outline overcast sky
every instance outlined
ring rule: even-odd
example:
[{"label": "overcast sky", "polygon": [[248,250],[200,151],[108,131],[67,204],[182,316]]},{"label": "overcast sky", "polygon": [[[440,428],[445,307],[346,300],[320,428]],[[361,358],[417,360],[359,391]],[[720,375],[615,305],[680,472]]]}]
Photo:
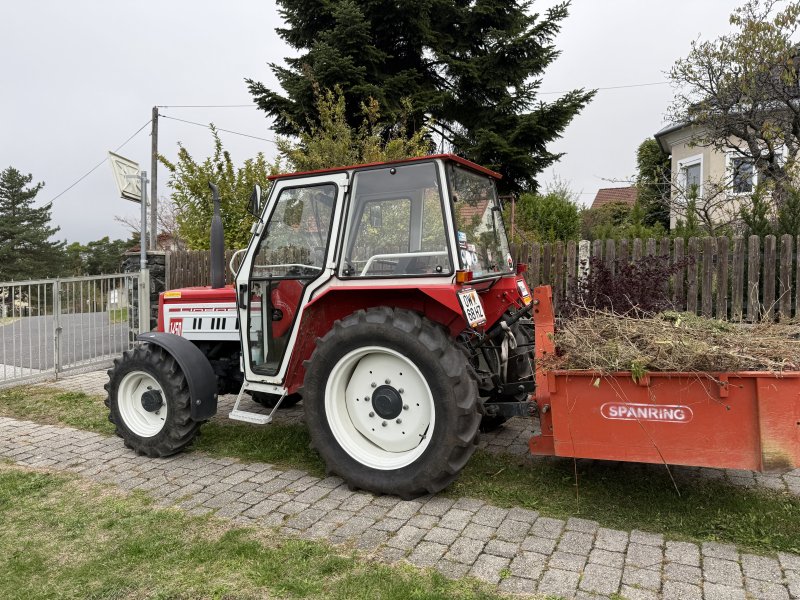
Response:
[{"label": "overcast sky", "polygon": [[[3,66],[3,84],[0,90],[0,170],[11,165],[47,184],[38,197],[41,202],[52,200],[106,157],[150,119],[153,105],[165,105],[160,114],[272,139],[269,121],[256,108],[178,108],[182,105],[252,104],[243,79],[250,77],[277,88],[267,63],[280,61],[290,52],[273,30],[281,24],[273,1],[146,0],[124,3],[105,0],[33,0],[4,3],[0,25],[0,54]],[[542,92],[558,92],[578,87],[597,88],[664,82],[664,73],[677,58],[685,56],[693,39],[714,37],[728,30],[727,16],[738,3],[732,0],[673,0],[666,2],[631,0],[575,0],[556,44],[563,54],[545,74]],[[543,184],[558,177],[568,182],[584,203],[590,203],[598,188],[615,186],[635,172],[635,147],[662,126],[672,92],[669,84],[603,90],[552,148],[567,155],[539,178]],[[119,199],[107,162],[54,201],[53,221],[61,227],[58,238],[83,242],[107,236],[128,237],[125,228],[113,220],[115,215],[138,216],[138,205]],[[160,152],[174,158],[179,140],[199,160],[212,151],[208,129],[162,117],[159,129]],[[274,144],[223,132],[223,142],[237,164],[261,151],[274,157]],[[118,151],[149,169],[150,142],[148,126]],[[159,168],[159,195],[168,195],[167,174]],[[536,0],[533,7],[542,10],[556,1]]]}]

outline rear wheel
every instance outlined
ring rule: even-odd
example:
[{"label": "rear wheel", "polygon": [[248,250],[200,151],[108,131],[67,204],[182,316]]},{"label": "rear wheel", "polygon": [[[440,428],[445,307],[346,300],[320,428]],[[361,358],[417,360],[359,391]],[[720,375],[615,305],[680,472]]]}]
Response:
[{"label": "rear wheel", "polygon": [[330,332],[319,342],[306,368],[303,392],[306,420],[314,445],[325,461],[329,471],[343,477],[351,487],[392,494],[407,498],[439,491],[455,479],[474,451],[480,419],[477,407],[477,387],[463,354],[438,326],[410,311],[376,308],[355,313],[336,323]]},{"label": "rear wheel", "polygon": [[108,371],[109,381],[104,388],[109,392],[105,403],[109,410],[109,419],[116,427],[116,434],[124,440],[125,445],[140,454],[152,457],[163,457],[177,453],[189,445],[197,435],[201,423],[193,421],[190,414],[190,398],[187,381],[174,358],[161,347],[143,344],[134,349],[124,352],[122,359],[115,359],[113,368]]}]

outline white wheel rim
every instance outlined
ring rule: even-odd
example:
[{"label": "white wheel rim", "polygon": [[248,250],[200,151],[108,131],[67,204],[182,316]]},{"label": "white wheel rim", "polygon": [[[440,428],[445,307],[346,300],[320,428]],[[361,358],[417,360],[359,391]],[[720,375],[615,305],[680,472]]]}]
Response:
[{"label": "white wheel rim", "polygon": [[[124,376],[117,391],[117,403],[120,414],[126,427],[133,433],[144,438],[154,436],[161,431],[164,426],[168,411],[165,394],[157,380],[151,374],[141,371],[134,371]],[[147,411],[142,405],[141,396],[149,390],[159,391],[164,402],[160,409],[154,412]]]},{"label": "white wheel rim", "polygon": [[[385,347],[371,346],[352,351],[339,360],[332,370],[325,389],[325,409],[328,423],[336,440],[348,455],[365,466],[380,470],[395,470],[411,464],[421,456],[429,445],[435,422],[435,408],[432,394],[426,380],[414,363],[402,354]],[[401,398],[402,404],[399,414],[388,417],[384,407],[384,417],[377,413],[373,397],[379,387],[395,389],[391,396]]]}]

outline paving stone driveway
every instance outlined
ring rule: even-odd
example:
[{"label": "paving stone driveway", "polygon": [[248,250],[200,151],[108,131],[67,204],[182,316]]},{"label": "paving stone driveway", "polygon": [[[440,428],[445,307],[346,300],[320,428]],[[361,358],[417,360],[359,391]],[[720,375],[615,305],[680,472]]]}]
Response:
[{"label": "paving stone driveway", "polygon": [[[119,439],[67,428],[0,418],[0,455],[24,466],[71,472],[93,481],[112,483],[128,490],[147,490],[162,506],[174,506],[197,515],[212,512],[241,524],[275,527],[283,534],[349,545],[387,562],[406,561],[418,566],[436,568],[450,577],[475,576],[507,592],[551,594],[571,598],[607,598],[616,593],[630,600],[641,598],[688,599],[800,598],[800,556],[782,553],[770,558],[740,553],[735,546],[715,543],[697,544],[664,540],[660,534],[602,529],[596,522],[574,518],[565,521],[541,516],[532,510],[498,508],[468,497],[454,500],[436,496],[410,501],[349,491],[339,478],[316,478],[298,470],[281,471],[263,463],[240,463],[232,459],[217,459],[190,453],[164,459],[139,458],[122,446]],[[97,394],[98,375],[84,375],[58,385]],[[288,419],[297,419],[297,411],[285,411]]]}]

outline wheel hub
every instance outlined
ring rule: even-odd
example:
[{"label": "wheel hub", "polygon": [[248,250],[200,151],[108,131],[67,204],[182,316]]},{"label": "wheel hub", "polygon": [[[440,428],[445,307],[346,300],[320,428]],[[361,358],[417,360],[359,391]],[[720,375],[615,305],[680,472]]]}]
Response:
[{"label": "wheel hub", "polygon": [[157,412],[163,405],[163,398],[160,391],[151,389],[144,392],[141,397],[141,404],[143,409],[148,412]]},{"label": "wheel hub", "polygon": [[403,407],[403,401],[398,391],[393,387],[389,385],[381,385],[376,389],[372,395],[372,405],[376,413],[383,419],[395,419],[401,414]]}]

